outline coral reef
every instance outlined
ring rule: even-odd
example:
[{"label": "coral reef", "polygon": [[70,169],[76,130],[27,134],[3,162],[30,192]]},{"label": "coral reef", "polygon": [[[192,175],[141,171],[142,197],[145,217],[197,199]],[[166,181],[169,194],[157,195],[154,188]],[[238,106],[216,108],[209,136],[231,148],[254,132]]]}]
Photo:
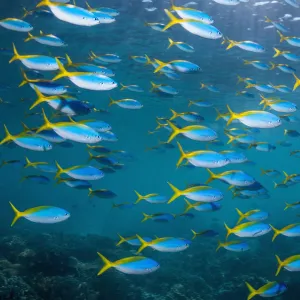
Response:
[{"label": "coral reef", "polygon": [[[38,234],[27,231],[21,231],[16,234],[3,236],[0,240],[0,299],[19,300],[65,300],[69,299],[78,300],[109,300],[114,299],[123,300],[210,300],[247,299],[247,290],[243,282],[248,281],[258,287],[269,280],[273,279],[276,263],[273,257],[269,255],[270,241],[262,238],[259,251],[238,254],[225,251],[215,252],[216,239],[203,239],[195,242],[190,249],[185,252],[170,255],[153,251],[149,249],[145,251],[145,256],[151,257],[160,262],[161,268],[155,273],[143,276],[125,275],[112,269],[97,278],[97,273],[102,264],[95,252],[99,251],[113,261],[128,256],[132,256],[132,248],[126,245],[117,248],[112,239],[95,235],[82,236],[78,235],[52,234]],[[300,288],[295,276],[289,272],[285,272],[282,279],[289,284],[289,291],[277,299],[299,300]]]}]

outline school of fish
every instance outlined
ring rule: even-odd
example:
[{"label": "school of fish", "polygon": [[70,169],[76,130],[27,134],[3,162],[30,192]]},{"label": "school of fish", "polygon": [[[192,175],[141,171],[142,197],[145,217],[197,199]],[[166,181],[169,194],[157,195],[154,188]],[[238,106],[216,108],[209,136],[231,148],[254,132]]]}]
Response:
[{"label": "school of fish", "polygon": [[[118,21],[118,8],[99,7],[94,9],[87,2],[85,7],[81,7],[67,0],[42,0],[34,7],[24,8],[24,15],[18,19],[10,16],[0,21],[1,30],[20,31],[25,35],[6,48],[1,48],[1,54],[10,55],[9,63],[19,63],[22,80],[20,86],[30,86],[34,95],[29,102],[27,116],[39,114],[43,122],[30,129],[22,120],[23,131],[13,134],[4,123],[4,136],[0,142],[1,147],[17,146],[29,150],[24,157],[3,161],[0,167],[17,165],[37,170],[41,174],[23,176],[22,181],[32,181],[38,184],[48,184],[51,180],[45,175],[52,173],[54,179],[72,188],[86,190],[88,197],[113,198],[117,196],[114,192],[106,189],[93,190],[91,182],[121,169],[130,155],[124,150],[112,150],[108,147],[101,145],[101,141],[114,142],[118,140],[109,123],[84,117],[90,113],[102,111],[92,103],[78,99],[80,89],[102,92],[119,89],[119,98],[109,98],[109,106],[117,106],[121,109],[138,110],[144,107],[138,99],[138,93],[145,93],[146,88],[133,83],[126,85],[114,79],[115,73],[108,67],[128,59],[141,68],[152,68],[153,74],[166,76],[169,80],[184,80],[186,74],[206,73],[199,65],[184,59],[185,53],[198,53],[195,47],[177,39],[170,29],[177,24],[186,35],[193,35],[195,39],[219,40],[225,52],[238,47],[242,58],[244,51],[252,53],[253,60],[243,59],[243,63],[262,71],[277,70],[289,74],[293,87],[263,82],[237,75],[237,84],[243,84],[244,88],[237,92],[237,96],[251,99],[257,96],[261,99],[253,104],[254,110],[242,111],[228,104],[225,111],[208,100],[186,100],[186,111],[176,111],[170,106],[170,116],[156,116],[157,127],[149,130],[149,134],[166,133],[157,146],[149,147],[147,151],[178,149],[178,161],[173,162],[178,168],[200,168],[207,173],[207,182],[177,186],[168,181],[171,195],[167,196],[155,191],[143,195],[132,185],[132,190],[137,196],[135,201],[112,205],[121,209],[131,209],[143,200],[152,205],[169,204],[175,201],[185,201],[186,209],[180,214],[172,214],[172,204],[168,211],[154,214],[143,214],[141,221],[170,222],[178,217],[194,218],[192,211],[211,212],[222,209],[225,190],[231,190],[233,198],[248,199],[266,199],[270,197],[268,190],[256,178],[242,170],[244,164],[256,164],[248,160],[246,152],[252,149],[263,152],[275,151],[278,146],[288,147],[288,141],[281,141],[276,145],[260,139],[261,132],[282,126],[282,137],[296,138],[300,136],[300,130],[284,129],[284,122],[297,123],[297,118],[293,115],[297,110],[297,104],[269,94],[295,92],[300,86],[300,79],[293,64],[300,61],[300,56],[294,53],[295,47],[300,47],[300,36],[289,36],[289,30],[281,20],[270,20],[266,15],[264,21],[271,25],[278,35],[279,42],[288,46],[290,50],[267,49],[259,42],[246,40],[236,41],[215,24],[213,16],[187,5],[179,7],[171,0],[169,9],[163,9],[169,21],[166,25],[158,22],[144,24],[159,34],[165,34],[170,48],[177,48],[178,59],[170,61],[161,61],[158,48],[156,57],[138,53],[127,58],[121,57],[113,53],[101,54],[90,51],[85,62],[73,60],[67,43],[53,33],[44,33],[26,21],[26,17],[37,14],[49,14],[61,21],[87,28],[101,24],[105,26]],[[194,238],[219,236],[218,232],[210,229],[197,232],[192,228],[191,240],[178,237],[148,237],[139,232],[134,236],[126,237],[118,233],[120,239],[116,246],[126,243],[136,249],[136,255],[111,261],[98,252],[103,265],[98,274],[99,276],[112,267],[125,274],[146,274],[159,270],[160,264],[152,259],[138,254],[148,247],[161,252],[180,252],[192,247]],[[229,251],[240,252],[250,250],[247,238],[258,238],[273,231],[272,242],[280,235],[291,238],[300,236],[300,223],[288,224],[282,228],[267,222],[271,212],[256,207],[249,211],[241,211],[237,206],[236,211],[237,223],[230,225],[224,223],[224,239],[216,242],[216,252],[223,248]],[[11,201],[10,205],[15,215],[11,227],[22,217],[31,222],[49,224],[67,221],[72,215],[63,208],[50,206],[46,204],[20,211]],[[86,144],[90,165],[67,165],[59,158],[52,164],[46,161],[34,161],[34,151],[47,152],[56,147],[72,148],[75,143]],[[261,287],[253,288],[249,283],[245,283],[249,291],[248,300],[256,296],[275,297],[287,291],[287,283],[271,281]],[[39,43],[48,47],[60,47],[65,49],[65,57],[57,57],[20,52],[18,45],[22,43]],[[276,181],[274,188],[288,188],[300,182],[300,174],[289,174],[284,171],[261,169],[261,175],[270,177],[271,183],[274,178],[282,175],[282,182]],[[291,272],[300,271],[300,252],[287,257],[280,257],[274,253],[274,268],[276,276],[284,269]],[[159,96],[175,97],[179,92],[173,85],[160,84],[158,77],[151,82],[151,92]],[[203,115],[208,107],[216,111],[216,123],[221,124],[223,133],[206,125]],[[241,5],[249,0],[212,0],[213,5],[234,6]],[[199,81],[199,90],[205,89],[212,93],[223,93],[220,89],[212,84]],[[223,151],[210,150],[211,146],[223,145],[220,136],[229,138]],[[287,202],[283,211],[300,209],[300,201],[292,203]],[[267,52],[271,53],[268,61],[256,60],[255,54]],[[195,143],[192,151],[183,145],[186,138]],[[297,9],[300,5],[296,0],[284,0],[287,4]],[[224,191],[213,187],[216,180],[224,183]],[[278,64],[275,59],[281,55],[287,60],[287,64]],[[292,150],[289,156],[300,157],[300,150]],[[123,98],[122,91],[130,92],[133,98]],[[43,72],[50,74],[51,80],[43,78]],[[156,11],[156,7],[147,6],[146,11]],[[229,171],[217,170],[225,166],[231,166]],[[64,79],[70,80],[70,86],[63,85]],[[190,6],[201,4],[190,2]],[[153,1],[142,0],[147,4]],[[229,239],[233,234],[235,239]]]}]

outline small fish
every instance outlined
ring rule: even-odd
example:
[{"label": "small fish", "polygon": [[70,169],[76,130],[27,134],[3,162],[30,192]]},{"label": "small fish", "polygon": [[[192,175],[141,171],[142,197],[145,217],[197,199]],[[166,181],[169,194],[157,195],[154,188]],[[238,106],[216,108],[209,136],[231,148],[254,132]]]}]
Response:
[{"label": "small fish", "polygon": [[144,213],[143,214],[144,218],[143,219],[141,222],[144,222],[150,219],[156,222],[161,222],[163,223],[171,221],[175,219],[175,216],[173,214],[167,213],[156,213],[152,215],[148,215]]},{"label": "small fish", "polygon": [[45,123],[35,132],[38,133],[42,131],[51,129],[55,131],[58,135],[64,139],[73,141],[81,143],[96,143],[103,139],[98,132],[91,128],[85,125],[71,122],[65,122],[51,123],[48,119],[43,109],[42,110],[43,118]]},{"label": "small fish", "polygon": [[284,131],[284,135],[286,135],[290,137],[299,137],[300,135],[300,133],[296,130],[289,129],[291,130],[289,130],[285,129]]},{"label": "small fish", "polygon": [[47,141],[46,140],[39,137],[38,136],[28,135],[25,133],[21,133],[17,135],[11,135],[8,130],[6,126],[7,125],[4,125],[5,133],[5,138],[1,140],[0,145],[6,144],[7,143],[12,142],[21,147],[27,149],[35,151],[48,151],[52,149],[52,144]]},{"label": "small fish", "polygon": [[158,194],[152,193],[153,194],[148,194],[144,196],[140,194],[136,191],[135,192],[138,198],[134,204],[136,204],[143,200],[147,201],[148,202],[153,204],[157,204],[166,203],[168,201],[167,197]]},{"label": "small fish", "polygon": [[219,233],[213,230],[205,230],[197,233],[196,231],[192,230],[191,230],[193,234],[192,240],[193,240],[197,237],[201,236],[202,237],[214,237],[219,235]]},{"label": "small fish", "polygon": [[190,100],[189,101],[188,107],[191,107],[189,106],[194,105],[200,107],[209,107],[213,106],[213,103],[207,101],[201,100],[194,101]]},{"label": "small fish", "polygon": [[283,261],[280,260],[279,256],[276,255],[277,263],[278,261],[278,267],[275,276],[278,276],[282,268],[282,267],[287,270],[293,272],[299,272],[300,270],[300,255],[295,255],[287,258]]},{"label": "small fish", "polygon": [[92,190],[92,188],[89,188],[89,191],[88,196],[91,197],[95,196],[99,198],[115,198],[117,195],[113,192],[109,190],[106,189]]},{"label": "small fish", "polygon": [[98,254],[102,260],[104,264],[104,265],[97,275],[99,276],[102,274],[110,268],[114,268],[123,273],[128,274],[142,275],[151,273],[157,270],[160,266],[157,262],[149,258],[148,258],[141,256],[137,256],[129,257],[118,260],[114,262],[111,262],[100,253],[98,251]]},{"label": "small fish", "polygon": [[265,52],[265,48],[259,44],[255,42],[251,41],[241,41],[239,42],[231,40],[225,38],[223,42],[224,44],[227,43],[229,44],[226,49],[227,50],[228,50],[235,46],[243,50],[252,52],[261,53]]},{"label": "small fish", "polygon": [[249,300],[258,295],[262,297],[275,297],[280,295],[286,291],[287,289],[287,285],[284,283],[270,282],[266,284],[257,290],[256,290],[247,282],[245,282],[246,285],[249,290],[250,294],[248,296],[247,300]]},{"label": "small fish", "polygon": [[167,142],[170,143],[177,135],[181,134],[190,139],[198,141],[212,141],[218,138],[217,134],[214,130],[204,126],[197,125],[187,126],[181,129],[177,127],[172,123],[168,120],[167,123],[170,127],[172,130],[172,132]]},{"label": "small fish", "polygon": [[211,170],[207,169],[207,172],[208,170],[210,176],[206,183],[207,184],[214,180],[218,179],[219,180],[234,186],[248,186],[252,185],[255,181],[255,179],[251,176],[244,172],[239,170],[234,170],[226,171],[222,173],[218,174],[214,174]]},{"label": "small fish", "polygon": [[300,38],[298,37],[291,37],[285,36],[279,31],[276,32],[278,33],[280,38],[280,42],[284,42],[285,41],[292,46],[299,47],[300,47]]},{"label": "small fish", "polygon": [[154,72],[155,73],[159,72],[161,70],[166,67],[170,68],[172,70],[183,73],[197,73],[202,70],[201,69],[198,65],[188,61],[184,60],[175,60],[165,63],[159,60],[155,59],[155,64],[156,62],[157,66]]},{"label": "small fish", "polygon": [[177,142],[178,147],[180,152],[180,157],[176,165],[177,169],[180,166],[183,160],[186,160],[191,164],[197,167],[208,168],[217,168],[225,166],[230,163],[229,159],[225,158],[227,157],[222,154],[214,151],[203,150],[190,152],[186,153],[183,149],[179,142]]},{"label": "small fish", "polygon": [[178,91],[174,88],[172,86],[161,84],[156,84],[153,82],[151,82],[152,87],[150,91],[153,92],[157,92],[165,94],[171,95],[173,96],[178,94]]},{"label": "small fish", "polygon": [[136,235],[140,242],[141,242],[141,246],[138,250],[137,253],[139,253],[145,249],[147,247],[151,247],[151,248],[160,252],[171,252],[171,253],[175,252],[179,252],[185,250],[189,247],[191,243],[189,240],[178,238],[171,237],[161,238],[157,238],[149,242],[148,242],[144,240],[138,235]]},{"label": "small fish", "polygon": [[113,64],[121,62],[122,60],[119,55],[108,53],[100,55],[96,55],[95,53],[91,51],[90,58],[92,60],[97,63],[104,64]]},{"label": "small fish", "polygon": [[176,47],[185,52],[192,53],[195,51],[194,47],[193,47],[190,45],[186,43],[182,42],[178,42],[178,41],[176,42],[169,38],[168,41],[169,39],[169,44],[168,49],[175,45]]},{"label": "small fish", "polygon": [[300,56],[299,56],[295,54],[285,50],[283,51],[276,48],[273,48],[275,52],[274,56],[273,56],[274,58],[280,56],[282,56],[286,58],[286,59],[291,61],[298,62],[300,61]]},{"label": "small fish", "polygon": [[265,22],[269,23],[273,23],[271,24],[278,30],[284,32],[288,32],[288,29],[281,23],[277,21],[273,21],[269,19],[269,18],[265,16]]},{"label": "small fish", "polygon": [[33,36],[32,34],[28,33],[28,38],[25,39],[25,43],[26,42],[33,40],[37,41],[38,43],[43,44],[48,46],[59,47],[64,47],[68,45],[62,40],[58,37],[52,34],[44,34],[41,30],[39,36]]},{"label": "small fish", "polygon": [[280,172],[276,170],[272,169],[267,170],[261,169],[261,175],[265,175],[271,177],[275,177],[281,174],[280,173]]},{"label": "small fish", "polygon": [[215,93],[219,93],[220,91],[218,88],[212,85],[208,85],[206,84],[200,83],[200,88],[203,89],[205,88],[206,89],[210,91]]},{"label": "small fish", "polygon": [[169,199],[168,204],[172,202],[181,196],[184,196],[189,199],[194,201],[201,202],[215,202],[221,200],[224,196],[222,192],[216,189],[206,185],[197,185],[189,187],[183,190],[180,190],[170,183],[168,183],[174,193],[172,197]]},{"label": "small fish", "polygon": [[242,241],[232,240],[234,241],[229,241],[223,242],[219,241],[218,244],[218,246],[216,250],[217,252],[220,248],[224,248],[227,250],[235,252],[243,252],[249,250],[250,248],[248,244],[248,243]]},{"label": "small fish", "polygon": [[82,180],[98,180],[104,177],[104,172],[103,172],[97,168],[90,166],[82,166],[82,165],[70,167],[66,169],[64,169],[55,161],[58,170],[55,176],[55,178],[60,178],[61,174],[66,174],[71,177],[75,179]]},{"label": "small fish", "polygon": [[255,147],[256,150],[263,152],[270,152],[275,150],[276,148],[276,146],[267,142],[255,142],[257,143],[253,143],[249,145],[249,149]]},{"label": "small fish", "polygon": [[270,61],[270,66],[271,64],[270,70],[272,70],[276,68],[280,69],[282,72],[292,74],[296,72],[296,69],[295,69],[290,66],[286,64],[275,64],[271,62]]},{"label": "small fish", "polygon": [[24,162],[23,162],[20,160],[7,160],[9,161],[3,160],[1,164],[0,163],[0,168],[1,168],[6,165],[11,165],[15,167],[24,167]]},{"label": "small fish", "polygon": [[270,69],[270,66],[267,64],[263,62],[259,61],[252,61],[244,60],[244,64],[246,65],[250,65],[250,64],[256,68],[262,70],[264,70],[265,71]]},{"label": "small fish", "polygon": [[[174,1],[175,0],[171,0],[171,10],[176,12],[180,18],[185,19],[193,20],[197,20],[202,22],[206,24],[211,24],[214,22],[213,21],[212,17],[201,11],[194,9],[188,8],[186,7],[187,3],[184,7],[175,6]],[[190,4],[192,3],[193,4],[191,1]]]},{"label": "small fish", "polygon": [[127,109],[140,109],[144,106],[137,100],[132,99],[128,99],[114,100],[110,97],[109,107],[115,104],[119,106],[120,107]]},{"label": "small fish", "polygon": [[116,88],[118,85],[113,79],[107,76],[99,74],[96,74],[88,72],[73,72],[67,71],[58,59],[56,57],[56,61],[59,69],[59,74],[55,76],[52,80],[55,81],[61,78],[68,77],[71,82],[77,86],[83,88],[83,89],[100,91],[106,90],[110,90]]},{"label": "small fish", "polygon": [[63,209],[51,206],[41,206],[33,208],[28,209],[23,212],[18,211],[15,207],[11,202],[9,202],[15,214],[15,216],[12,222],[11,226],[13,226],[19,218],[23,217],[28,220],[32,222],[39,223],[49,224],[61,222],[66,220],[70,217],[70,213]]},{"label": "small fish", "polygon": [[147,23],[146,21],[145,25],[150,27],[154,30],[161,32],[164,32],[164,29],[166,25],[161,23]]},{"label": "small fish", "polygon": [[19,19],[13,18],[8,18],[0,20],[0,26],[2,26],[4,28],[15,31],[24,32],[28,32],[32,30],[33,30],[33,26],[27,22],[24,21]]},{"label": "small fish", "polygon": [[114,204],[113,202],[113,208],[118,208],[123,210],[124,209],[130,209],[134,207],[134,203],[128,203]]},{"label": "small fish", "polygon": [[275,93],[277,91],[275,87],[270,84],[247,84],[246,88],[248,89],[250,88],[254,88],[259,91],[265,93]]},{"label": "small fish", "polygon": [[176,112],[172,109],[170,109],[172,113],[172,117],[168,120],[171,121],[179,117],[188,122],[196,122],[198,123],[204,121],[204,117],[195,112],[186,112],[178,113]]},{"label": "small fish", "polygon": [[186,31],[188,31],[193,34],[204,38],[211,39],[219,39],[223,37],[222,33],[215,27],[209,24],[207,24],[202,21],[197,20],[189,18],[190,19],[180,19],[174,16],[169,10],[165,9],[164,8],[165,13],[166,13],[170,20],[170,21],[163,29],[163,31],[165,31],[171,27],[177,24],[181,25]]},{"label": "small fish", "polygon": [[58,184],[63,183],[64,183],[68,186],[72,188],[78,189],[79,190],[83,190],[90,189],[92,186],[88,181],[84,180],[80,180],[72,178],[60,178],[57,182]]},{"label": "small fish", "polygon": [[248,222],[238,225],[237,225],[233,228],[229,228],[224,222],[225,227],[227,231],[226,239],[232,234],[234,234],[239,237],[256,237],[264,235],[271,231],[271,226],[268,224],[257,222],[251,221],[253,222]]},{"label": "small fish", "polygon": [[230,6],[234,6],[239,4],[241,4],[239,3],[244,1],[236,0],[212,0],[215,2],[219,4]]},{"label": "small fish", "polygon": [[257,222],[266,220],[269,216],[270,215],[266,212],[259,210],[260,209],[251,210],[245,213],[242,213],[240,210],[236,208],[236,210],[239,216],[239,221],[238,219],[237,225],[241,223],[244,219],[247,219],[249,221],[253,221]]},{"label": "small fish", "polygon": [[228,159],[231,164],[237,164],[244,163],[248,160],[244,153],[242,153],[230,150],[226,150],[219,152],[222,154]]},{"label": "small fish", "polygon": [[51,180],[47,177],[42,175],[26,175],[28,176],[24,176],[21,178],[21,182],[26,181],[24,180],[28,180],[36,183],[45,185],[49,183],[50,181]]},{"label": "small fish", "polygon": [[274,227],[271,225],[270,225],[274,232],[274,234],[272,240],[273,241],[275,240],[277,236],[281,234],[288,237],[296,237],[300,236],[300,223],[296,223],[287,226],[279,230]]},{"label": "small fish", "polygon": [[227,104],[227,108],[230,114],[230,118],[227,123],[227,127],[234,119],[237,119],[242,123],[247,126],[255,128],[273,128],[277,127],[281,125],[281,119],[275,115],[271,113],[263,111],[248,111],[241,113],[235,113],[231,110],[229,106]]},{"label": "small fish", "polygon": [[58,63],[58,60],[49,56],[39,55],[21,55],[18,53],[16,48],[14,44],[13,43],[13,47],[14,55],[9,62],[10,64],[14,61],[19,60],[21,61],[23,65],[30,69],[38,70],[39,71],[54,71],[59,69]]},{"label": "small fish", "polygon": [[120,91],[127,90],[134,92],[138,92],[140,93],[145,91],[140,87],[137,85],[128,85],[126,86],[121,83],[120,82],[121,88],[120,90],[122,90]]},{"label": "small fish", "polygon": [[192,204],[186,199],[185,198],[186,205],[185,209],[183,213],[187,213],[189,210],[194,209],[201,212],[211,212],[215,211],[220,210],[222,206],[221,205],[219,202],[196,202]]},{"label": "small fish", "polygon": [[84,26],[89,26],[87,27],[94,26],[100,24],[100,20],[92,13],[87,10],[80,7],[78,7],[74,5],[55,2],[53,2],[49,0],[43,0],[39,3],[38,3],[36,7],[48,6],[51,11],[55,17],[65,22],[77,25]]}]

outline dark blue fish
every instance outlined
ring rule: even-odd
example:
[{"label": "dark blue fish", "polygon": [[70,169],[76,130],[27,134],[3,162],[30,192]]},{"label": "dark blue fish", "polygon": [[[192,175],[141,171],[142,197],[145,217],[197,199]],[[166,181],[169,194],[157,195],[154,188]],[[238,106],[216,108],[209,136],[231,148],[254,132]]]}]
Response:
[{"label": "dark blue fish", "polygon": [[105,189],[93,190],[90,188],[89,187],[89,192],[88,196],[91,197],[95,196],[99,198],[115,198],[117,195],[113,192],[109,190]]},{"label": "dark blue fish", "polygon": [[196,216],[194,214],[190,213],[182,213],[184,214],[180,214],[175,217],[180,217],[190,219],[192,219]]},{"label": "dark blue fish", "polygon": [[51,180],[47,177],[42,175],[27,175],[29,176],[24,176],[21,180],[22,183],[23,181],[27,180],[40,184],[44,184],[44,185],[49,183],[50,181]]},{"label": "dark blue fish", "polygon": [[133,208],[135,204],[133,203],[128,203],[114,204],[113,202],[113,208],[118,208],[122,210],[125,209],[129,209]]},{"label": "dark blue fish", "polygon": [[172,220],[174,220],[175,216],[173,214],[165,213],[157,213],[152,215],[148,215],[144,213],[143,212],[144,219],[141,221],[144,222],[150,219],[156,222],[161,222],[163,223],[168,222]]}]

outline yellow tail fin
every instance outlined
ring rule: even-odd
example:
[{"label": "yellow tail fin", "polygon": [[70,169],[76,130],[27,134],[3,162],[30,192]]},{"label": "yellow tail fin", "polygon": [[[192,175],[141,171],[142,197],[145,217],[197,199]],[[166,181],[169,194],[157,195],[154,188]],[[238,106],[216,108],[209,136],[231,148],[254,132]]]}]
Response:
[{"label": "yellow tail fin", "polygon": [[193,208],[193,205],[186,199],[184,199],[186,203],[186,205],[185,209],[183,213],[184,215],[186,213]]},{"label": "yellow tail fin", "polygon": [[276,68],[277,66],[277,65],[270,61],[269,63],[271,66],[269,70],[272,70]]},{"label": "yellow tail fin", "polygon": [[120,90],[122,91],[126,89],[128,87],[126,86],[121,83],[120,82],[121,88]]},{"label": "yellow tail fin", "polygon": [[170,20],[170,22],[164,27],[162,31],[165,31],[171,27],[177,24],[183,23],[187,21],[183,19],[179,19],[174,16],[169,10],[165,9],[164,8],[165,13],[166,13]]},{"label": "yellow tail fin", "polygon": [[108,105],[109,107],[115,104],[116,104],[116,100],[115,102],[112,97],[109,96],[109,99],[110,101]]},{"label": "yellow tail fin", "polygon": [[239,43],[235,41],[227,39],[227,41],[229,44],[226,49],[227,50],[228,50],[234,47],[235,45],[236,47]]},{"label": "yellow tail fin", "polygon": [[27,42],[35,38],[32,34],[28,32],[28,37],[23,41],[26,42]]},{"label": "yellow tail fin", "polygon": [[23,79],[24,80],[20,83],[19,87],[20,87],[28,83],[29,81],[30,83],[30,81],[27,76],[24,70],[21,68],[21,72]]},{"label": "yellow tail fin", "polygon": [[171,197],[167,203],[169,204],[175,200],[182,195],[182,191],[175,187],[175,186],[168,182],[169,187],[170,186],[174,193],[172,197]]},{"label": "yellow tail fin", "polygon": [[225,245],[220,241],[218,241],[218,245],[216,249],[216,252]]},{"label": "yellow tail fin", "polygon": [[88,197],[93,197],[93,192],[92,188],[87,189],[89,190]]},{"label": "yellow tail fin", "polygon": [[196,232],[193,230],[191,230],[193,234],[192,240],[194,240],[197,236],[197,232]]},{"label": "yellow tail fin", "polygon": [[47,102],[48,101],[47,97],[42,94],[36,87],[34,87],[35,93],[36,91],[37,98],[33,104],[31,105],[30,110],[32,109],[43,102]]},{"label": "yellow tail fin", "polygon": [[266,15],[265,17],[265,22],[269,23],[273,23],[272,22]]},{"label": "yellow tail fin", "polygon": [[237,136],[233,136],[227,133],[224,134],[229,138],[229,139],[227,143],[228,144],[232,143],[234,141],[238,138]]},{"label": "yellow tail fin", "polygon": [[155,83],[151,81],[151,83],[150,81],[152,88],[151,86],[150,92],[152,92],[160,87],[162,85],[155,84]]},{"label": "yellow tail fin", "polygon": [[14,205],[10,202],[9,203],[11,206],[15,214],[15,216],[11,224],[11,228],[21,216],[22,217],[23,217],[23,213],[17,210]]},{"label": "yellow tail fin", "polygon": [[112,262],[111,262],[100,253],[98,251],[97,253],[102,260],[104,264],[104,265],[100,271],[99,271],[97,275],[98,275],[98,276],[102,274],[107,270],[115,266],[114,265]]},{"label": "yellow tail fin", "polygon": [[70,76],[70,72],[69,72],[65,69],[63,65],[59,60],[60,59],[55,58],[57,64],[59,68],[59,74],[55,76],[52,80],[53,81],[55,81],[61,78],[67,77]]},{"label": "yellow tail fin", "polygon": [[2,145],[3,144],[14,140],[14,136],[10,134],[5,124],[4,123],[5,138],[1,140],[0,145]]},{"label": "yellow tail fin", "polygon": [[11,45],[13,45],[13,49],[14,55],[9,62],[10,63],[11,63],[16,60],[19,60],[21,57],[18,53],[14,43]]},{"label": "yellow tail fin", "polygon": [[177,135],[181,133],[181,130],[174,125],[174,124],[167,120],[168,125],[169,125],[172,130],[173,131],[168,140],[167,143],[170,143]]},{"label": "yellow tail fin", "polygon": [[283,209],[286,210],[291,207],[292,207],[292,204],[290,204],[286,202],[285,201],[286,207]]},{"label": "yellow tail fin", "polygon": [[256,290],[247,282],[245,282],[246,285],[250,293],[248,296],[247,300],[250,300],[251,299],[258,294]]},{"label": "yellow tail fin", "polygon": [[214,180],[218,178],[216,174],[213,173],[210,169],[206,169],[208,172],[210,176],[206,182],[206,184],[207,184]]},{"label": "yellow tail fin", "polygon": [[167,49],[171,48],[172,46],[176,45],[176,41],[175,43],[171,38],[168,38],[169,44],[168,48]]},{"label": "yellow tail fin", "polygon": [[227,107],[227,108],[230,115],[230,117],[227,123],[227,126],[231,124],[233,120],[237,119],[238,118],[238,114],[234,113],[230,108],[228,104]]},{"label": "yellow tail fin", "polygon": [[43,109],[42,110],[42,114],[44,122],[44,126],[43,124],[40,128],[37,128],[39,129],[35,132],[38,133],[42,131],[47,129],[51,129],[53,126],[48,119]]},{"label": "yellow tail fin", "polygon": [[140,201],[144,199],[144,196],[143,196],[136,191],[134,191],[136,194],[138,198],[134,204],[136,204],[140,202]]},{"label": "yellow tail fin", "polygon": [[178,114],[175,110],[171,109],[170,110],[172,113],[172,117],[168,120],[170,121],[180,116],[180,114]]},{"label": "yellow tail fin", "polygon": [[236,210],[239,215],[240,216],[238,221],[237,224],[237,225],[241,223],[241,221],[245,218],[245,214],[243,214],[237,207]]},{"label": "yellow tail fin", "polygon": [[276,258],[278,263],[278,266],[275,276],[279,276],[277,275],[279,274],[281,270],[284,265],[284,262],[281,261],[278,255],[275,255]]},{"label": "yellow tail fin", "polygon": [[143,222],[147,221],[147,220],[152,218],[152,216],[150,215],[148,215],[144,213],[143,214],[144,217],[141,222]]},{"label": "yellow tail fin", "polygon": [[277,34],[278,33],[280,38],[280,42],[283,42],[289,38],[287,37],[285,37],[281,32],[277,30]]},{"label": "yellow tail fin", "polygon": [[227,240],[229,236],[233,233],[232,229],[228,227],[226,223],[224,223],[224,225],[227,231],[226,237],[226,241]]},{"label": "yellow tail fin", "polygon": [[58,170],[57,171],[55,177],[55,179],[60,177],[61,174],[64,173],[64,169],[62,168],[61,167],[58,163],[59,162],[55,161],[56,166]]},{"label": "yellow tail fin", "polygon": [[141,245],[137,252],[138,253],[139,253],[147,247],[149,246],[149,242],[144,241],[139,235],[136,235],[139,240],[141,243]]},{"label": "yellow tail fin", "polygon": [[293,91],[297,89],[300,85],[300,80],[295,74],[294,72],[293,75],[296,81],[295,82],[293,89]]},{"label": "yellow tail fin", "polygon": [[275,52],[274,57],[273,55],[274,58],[279,56],[283,54],[283,51],[278,50],[280,49],[274,48],[273,48]]},{"label": "yellow tail fin", "polygon": [[177,143],[180,153],[180,157],[176,165],[177,169],[179,167],[184,159],[186,159],[187,155],[186,157],[186,154],[183,149],[180,143],[178,141]]},{"label": "yellow tail fin", "polygon": [[272,243],[274,241],[279,234],[281,234],[281,231],[277,229],[271,225],[269,226],[273,229],[274,233],[273,237],[272,238]]},{"label": "yellow tail fin", "polygon": [[168,66],[169,63],[165,63],[157,59],[154,59],[155,63],[159,64],[158,65],[158,66],[154,71],[154,73],[157,73],[158,72],[165,67]]},{"label": "yellow tail fin", "polygon": [[73,63],[68,54],[64,55],[66,56],[67,64],[66,64],[68,67],[73,65]]},{"label": "yellow tail fin", "polygon": [[119,246],[125,242],[126,242],[126,239],[119,234],[118,235],[120,239],[118,243],[117,242],[116,246]]}]

